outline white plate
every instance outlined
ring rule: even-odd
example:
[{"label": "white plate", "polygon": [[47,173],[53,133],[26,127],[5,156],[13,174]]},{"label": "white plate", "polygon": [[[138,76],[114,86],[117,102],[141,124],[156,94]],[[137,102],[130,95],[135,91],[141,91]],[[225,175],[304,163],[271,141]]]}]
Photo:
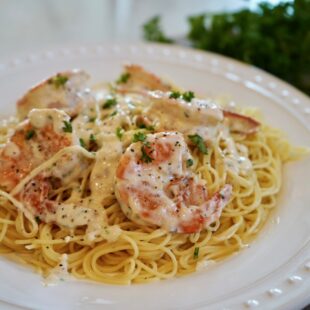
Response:
[{"label": "white plate", "polygon": [[[227,260],[208,269],[185,277],[146,285],[118,286],[102,285],[79,281],[69,281],[54,287],[42,287],[41,278],[28,269],[0,258],[0,300],[12,304],[30,308],[49,309],[134,309],[187,309],[202,308],[215,309],[224,308],[235,309],[259,306],[264,309],[275,308],[288,309],[301,307],[310,301],[310,188],[309,183],[310,159],[287,164],[284,171],[284,183],[277,209],[255,242],[248,248]],[[126,62],[132,62],[140,64],[160,75],[168,78],[184,88],[203,94],[228,96],[240,105],[255,106],[261,108],[266,117],[267,122],[286,131],[291,141],[298,145],[310,145],[310,99],[292,87],[262,71],[232,60],[214,54],[200,52],[168,45],[106,45],[63,49],[34,54],[16,59],[4,64],[0,64],[0,86],[1,100],[0,105],[2,113],[8,115],[13,112],[16,99],[33,84],[57,71],[79,67],[89,71],[96,81],[116,79],[121,69],[121,65]]]}]

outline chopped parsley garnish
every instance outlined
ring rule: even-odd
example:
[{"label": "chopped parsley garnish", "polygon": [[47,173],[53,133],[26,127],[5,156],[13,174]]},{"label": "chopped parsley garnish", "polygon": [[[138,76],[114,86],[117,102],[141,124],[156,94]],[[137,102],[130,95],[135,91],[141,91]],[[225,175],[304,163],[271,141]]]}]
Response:
[{"label": "chopped parsley garnish", "polygon": [[149,141],[145,141],[143,144],[148,147],[150,148],[151,147],[151,143]]},{"label": "chopped parsley garnish", "polygon": [[94,134],[90,134],[90,136],[89,141],[92,142],[96,142],[96,138]]},{"label": "chopped parsley garnish", "polygon": [[116,105],[117,103],[117,102],[116,98],[109,98],[111,99],[107,99],[102,106],[103,109],[108,109]]},{"label": "chopped parsley garnish", "polygon": [[169,95],[169,99],[170,98],[176,99],[181,97],[181,93],[178,91],[174,91]]},{"label": "chopped parsley garnish", "polygon": [[195,94],[191,91],[184,92],[182,95],[179,91],[173,91],[169,96],[169,98],[177,99],[180,98],[188,102],[191,102],[192,99],[195,98]]},{"label": "chopped parsley garnish", "polygon": [[116,109],[115,111],[114,111],[109,115],[110,117],[114,116],[118,113]]},{"label": "chopped parsley garnish", "polygon": [[90,117],[89,120],[89,122],[94,122],[96,119],[96,117]]},{"label": "chopped parsley garnish", "polygon": [[94,134],[90,134],[89,141],[88,151],[93,152],[97,151],[98,150],[98,146],[95,135]]},{"label": "chopped parsley garnish", "polygon": [[26,132],[25,137],[27,140],[30,140],[33,136],[34,138],[35,132],[34,130],[30,130]]},{"label": "chopped parsley garnish", "polygon": [[116,130],[116,136],[121,140],[123,136],[124,130],[122,128],[118,127]]},{"label": "chopped parsley garnish", "polygon": [[201,136],[197,134],[193,135],[188,135],[188,137],[194,145],[198,147],[199,151],[203,153],[204,154],[208,154],[208,150]]},{"label": "chopped parsley garnish", "polygon": [[121,75],[117,80],[116,83],[119,84],[123,84],[127,83],[128,79],[129,81],[130,75],[130,74],[126,72],[122,74]]},{"label": "chopped parsley garnish", "polygon": [[141,132],[138,132],[134,134],[133,138],[133,142],[137,142],[139,141],[144,142],[146,140],[146,136],[145,134]]},{"label": "chopped parsley garnish", "polygon": [[153,159],[148,155],[145,149],[145,145],[144,144],[141,148],[142,155],[141,160],[146,163],[148,163],[152,162]]},{"label": "chopped parsley garnish", "polygon": [[143,123],[142,123],[138,125],[138,128],[142,129],[146,129],[150,131],[155,131],[155,127],[151,125],[146,125]]},{"label": "chopped parsley garnish", "polygon": [[185,101],[190,102],[191,102],[192,99],[196,97],[195,96],[193,92],[191,91],[186,91],[188,92],[184,92],[182,95],[182,97]]},{"label": "chopped parsley garnish", "polygon": [[194,252],[194,259],[197,259],[199,255],[199,247],[195,247]]},{"label": "chopped parsley garnish", "polygon": [[68,77],[62,75],[58,75],[54,77],[49,80],[49,83],[54,85],[57,89],[58,88],[65,85],[68,80]]},{"label": "chopped parsley garnish", "polygon": [[85,148],[86,148],[86,145],[83,139],[81,138],[79,138],[79,142],[82,147]]},{"label": "chopped parsley garnish", "polygon": [[72,133],[72,124],[69,122],[67,121],[62,122],[64,123],[63,131],[65,132]]},{"label": "chopped parsley garnish", "polygon": [[38,224],[42,223],[41,222],[41,220],[39,216],[36,216],[35,219]]},{"label": "chopped parsley garnish", "polygon": [[137,141],[143,142],[143,144],[141,148],[142,155],[141,160],[146,163],[150,163],[153,159],[149,156],[145,149],[146,147],[149,148],[151,147],[151,143],[148,141],[146,141],[146,137],[147,138],[145,134],[141,132],[136,132],[138,133],[135,133],[133,138],[133,142],[139,142]]},{"label": "chopped parsley garnish", "polygon": [[192,159],[188,159],[186,162],[186,167],[191,167],[193,164],[194,163]]}]

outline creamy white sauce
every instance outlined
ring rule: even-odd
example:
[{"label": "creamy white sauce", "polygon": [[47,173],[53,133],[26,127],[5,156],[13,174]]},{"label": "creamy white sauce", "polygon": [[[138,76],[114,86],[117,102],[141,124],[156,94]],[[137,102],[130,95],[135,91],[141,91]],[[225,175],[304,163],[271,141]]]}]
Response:
[{"label": "creamy white sauce", "polygon": [[215,264],[217,262],[213,260],[201,260],[203,261],[199,261],[196,266],[196,270],[199,271],[205,270],[209,268]]},{"label": "creamy white sauce", "polygon": [[93,200],[92,203],[101,205],[110,202],[113,194],[114,194],[114,182],[115,174],[119,159],[122,153],[122,145],[121,141],[117,137],[115,133],[111,135],[103,134],[99,137],[102,148],[96,153],[96,160],[91,174],[90,181],[90,186]]},{"label": "creamy white sauce", "polygon": [[20,153],[20,148],[13,142],[9,141],[4,147],[3,149],[3,153],[4,155],[12,158],[16,158],[19,157]]},{"label": "creamy white sauce", "polygon": [[81,175],[84,169],[87,169],[89,162],[89,161],[84,158],[81,154],[71,152],[66,154],[65,154],[59,158],[59,159],[53,166],[49,174],[61,180],[63,185],[66,185],[75,180]]},{"label": "creamy white sauce", "polygon": [[59,284],[60,282],[68,280],[70,277],[69,278],[68,267],[68,255],[66,254],[62,254],[60,260],[59,264],[51,270],[50,274],[45,278],[43,282],[44,286],[55,286]]},{"label": "creamy white sauce", "polygon": [[47,213],[43,221],[50,222],[55,222],[61,225],[69,228],[73,228],[77,226],[81,226],[90,224],[93,220],[94,222],[98,216],[98,212],[95,210],[72,203],[73,204],[62,204],[58,205],[56,209],[56,213]]},{"label": "creamy white sauce", "polygon": [[50,124],[52,124],[55,132],[63,134],[64,132],[63,127],[64,129],[64,121],[69,122],[70,118],[64,111],[56,109],[32,109],[28,115],[30,123],[36,128],[40,129]]},{"label": "creamy white sauce", "polygon": [[221,130],[221,123],[220,123],[216,125],[206,126],[197,126],[192,128],[187,132],[186,133],[186,139],[188,139],[187,135],[193,135],[197,134],[202,137],[202,138],[207,144],[211,144],[211,145],[217,141],[215,140],[217,140]]},{"label": "creamy white sauce", "polygon": [[[184,208],[177,218],[175,215],[176,205],[172,199],[168,197],[165,188],[169,181],[179,177],[191,176],[193,174],[186,167],[186,160],[192,159],[182,134],[173,132],[168,133],[162,133],[155,135],[149,135],[147,141],[150,143],[156,143],[156,138],[160,138],[162,142],[173,146],[173,150],[168,158],[157,164],[146,164],[142,166],[141,164],[136,164],[137,160],[136,155],[140,154],[141,144],[136,142],[128,147],[125,154],[130,157],[129,169],[126,170],[124,177],[125,181],[117,179],[117,194],[125,214],[134,221],[141,224],[147,224],[147,222],[140,217],[143,211],[140,201],[134,195],[130,196],[128,204],[122,202],[119,191],[121,192],[123,187],[128,187],[152,194],[156,194],[156,199],[158,203],[165,207],[156,208],[150,213],[152,223],[161,222],[162,227],[170,231],[175,230],[178,225],[180,219],[184,220],[188,219],[192,216],[191,212],[188,208]],[[199,182],[197,178],[196,182]],[[154,197],[149,198],[154,199]]]},{"label": "creamy white sauce", "polygon": [[40,145],[42,142],[39,143],[32,141],[29,144],[29,145],[31,149],[31,153],[33,154],[32,158],[32,162],[34,163],[36,162],[40,163],[44,161],[46,157],[46,155],[42,153],[42,151],[40,149]]},{"label": "creamy white sauce", "polygon": [[201,127],[213,125],[223,120],[223,113],[220,107],[211,101],[198,99],[192,99],[190,103],[182,99],[169,99],[169,93],[165,93],[158,91],[150,92],[150,108],[146,111],[146,115],[155,122],[158,122],[160,128],[164,130],[173,130],[185,133],[190,131],[197,126]]},{"label": "creamy white sauce", "polygon": [[64,239],[65,242],[68,243],[71,241],[72,237],[70,236],[66,236]]},{"label": "creamy white sauce", "polygon": [[[230,135],[226,133],[225,132],[222,136],[225,142],[226,146],[226,147],[223,151],[224,158],[224,162],[226,166],[226,168],[236,174],[244,176],[248,174],[253,168],[252,164],[248,157],[248,152],[247,147],[241,144],[236,143]],[[224,132],[223,130],[222,133]]]}]

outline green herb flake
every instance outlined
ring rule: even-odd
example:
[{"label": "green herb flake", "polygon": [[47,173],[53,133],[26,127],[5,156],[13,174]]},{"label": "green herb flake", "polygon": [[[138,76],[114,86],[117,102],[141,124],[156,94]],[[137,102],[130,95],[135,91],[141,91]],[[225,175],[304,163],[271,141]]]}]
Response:
[{"label": "green herb flake", "polygon": [[90,134],[89,141],[92,142],[96,142],[96,138],[94,134]]},{"label": "green herb flake", "polygon": [[186,162],[186,167],[191,167],[194,163],[192,159],[188,159]]},{"label": "green herb flake", "polygon": [[116,109],[115,111],[114,111],[109,115],[110,117],[114,116],[118,113]]},{"label": "green herb flake", "polygon": [[62,122],[64,123],[63,131],[68,133],[72,133],[72,124],[70,122],[66,121]]},{"label": "green herb flake", "polygon": [[97,117],[90,117],[89,120],[89,122],[95,122],[96,118]]},{"label": "green herb flake", "polygon": [[191,91],[186,91],[188,92],[184,92],[182,95],[182,97],[185,101],[190,102],[191,102],[192,99],[195,98],[195,94]]},{"label": "green herb flake", "polygon": [[152,18],[147,22],[143,25],[143,33],[144,39],[148,41],[152,41],[164,43],[172,43],[173,41],[164,34],[161,28],[160,21],[160,16],[155,16]]},{"label": "green herb flake", "polygon": [[121,128],[119,126],[116,130],[116,135],[119,139],[120,141],[122,139],[124,132],[125,131]]},{"label": "green herb flake", "polygon": [[139,123],[138,128],[142,129],[146,129],[146,130],[154,132],[155,131],[155,127],[151,125],[146,125],[143,123],[141,124],[140,125]]},{"label": "green herb flake", "polygon": [[36,215],[35,220],[37,223],[38,224],[42,223],[41,222],[41,220],[39,216],[37,216]]},{"label": "green herb flake", "polygon": [[139,141],[144,142],[146,139],[146,135],[142,132],[138,132],[134,134],[133,138],[133,142],[137,142]]},{"label": "green herb flake", "polygon": [[34,130],[30,130],[26,132],[25,136],[26,140],[29,140],[35,136],[35,131]]},{"label": "green herb flake", "polygon": [[194,252],[194,256],[193,254],[194,258],[194,259],[198,259],[199,255],[199,247],[195,247]]},{"label": "green herb flake", "polygon": [[107,99],[102,106],[103,109],[108,109],[116,105],[117,103],[117,102],[116,98],[109,98],[111,99]]},{"label": "green herb flake", "polygon": [[141,160],[146,163],[148,163],[152,162],[153,159],[148,155],[145,149],[145,145],[144,144],[141,148],[142,156],[141,155]]},{"label": "green herb flake", "polygon": [[169,98],[177,99],[181,97],[181,93],[178,91],[173,91],[169,96]]},{"label": "green herb flake", "polygon": [[86,149],[86,145],[83,139],[81,138],[79,138],[79,140],[80,146]]},{"label": "green herb flake", "polygon": [[116,83],[119,84],[123,84],[127,83],[128,79],[129,81],[130,75],[128,72],[126,72],[122,74],[121,75],[117,80]]},{"label": "green herb flake", "polygon": [[94,134],[90,134],[89,139],[88,150],[89,152],[93,152],[93,153],[97,151],[98,150],[98,146],[97,142],[96,137]]},{"label": "green herb flake", "polygon": [[57,88],[59,88],[65,85],[68,80],[68,77],[66,76],[60,75],[60,74],[52,78],[48,81],[48,83],[53,85]]},{"label": "green herb flake", "polygon": [[193,144],[198,147],[199,151],[206,155],[208,154],[208,150],[202,138],[202,137],[197,134],[193,135],[188,135],[188,137]]},{"label": "green herb flake", "polygon": [[151,147],[151,143],[149,141],[145,141],[143,144],[147,147],[151,148],[149,147]]}]

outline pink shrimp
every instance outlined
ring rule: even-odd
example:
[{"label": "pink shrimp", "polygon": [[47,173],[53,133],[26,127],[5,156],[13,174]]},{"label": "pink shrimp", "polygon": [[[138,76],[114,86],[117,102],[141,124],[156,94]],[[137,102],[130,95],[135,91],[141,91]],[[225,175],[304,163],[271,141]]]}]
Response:
[{"label": "pink shrimp", "polygon": [[[29,114],[27,120],[20,124],[0,153],[0,188],[14,195],[32,215],[45,222],[54,222],[71,228],[80,225],[87,225],[96,217],[98,217],[97,211],[89,208],[87,202],[82,199],[75,201],[67,201],[70,196],[70,191],[61,193],[61,203],[56,202],[57,191],[62,187],[66,188],[67,185],[79,179],[83,170],[87,169],[90,160],[74,148],[76,138],[70,123],[70,118],[65,112],[54,109],[34,109]],[[24,181],[33,170],[54,156],[57,152],[59,154],[56,160],[51,165],[44,168],[26,182]],[[58,152],[65,148],[72,146],[71,151],[60,153]],[[25,182],[17,191],[16,189],[21,182]]]},{"label": "pink shrimp", "polygon": [[84,198],[74,202],[70,200],[70,191],[61,193],[61,198],[62,202],[57,202],[55,195],[60,188],[67,185],[71,182],[78,180],[82,171],[87,168],[88,162],[82,155],[71,152],[69,153],[65,153],[56,161],[52,167],[49,167],[41,172],[37,175],[29,180],[23,187],[21,191],[16,196],[16,198],[23,203],[24,207],[28,209],[31,213],[42,221],[47,222],[55,222],[61,225],[72,227],[79,225],[85,225],[89,219],[89,214],[96,212],[87,207],[87,202]]},{"label": "pink shrimp", "polygon": [[86,83],[90,76],[85,72],[81,70],[73,70],[71,71],[61,72],[43,81],[29,90],[17,103],[17,114],[20,120],[25,119],[30,111],[35,108],[37,109],[48,108],[57,108],[65,111],[72,116],[76,114],[81,107],[81,103],[85,100],[85,92],[87,88]]},{"label": "pink shrimp", "polygon": [[[258,131],[260,124],[259,122],[248,116],[222,109],[209,100],[196,100],[195,98],[193,105],[183,100],[170,98],[172,86],[164,82],[157,76],[145,70],[141,67],[136,65],[125,66],[125,71],[128,75],[127,81],[118,85],[117,90],[122,93],[136,93],[140,94],[145,98],[149,98],[150,104],[149,115],[150,115],[149,119],[152,119],[152,115],[162,112],[169,121],[168,122],[170,126],[165,125],[167,130],[180,130],[176,128],[171,128],[171,124],[175,123],[171,119],[178,121],[186,121],[187,124],[193,125],[210,124],[216,120],[221,121],[224,117],[227,121],[231,131],[234,132],[244,134],[252,134]],[[145,122],[151,122],[147,118],[143,118]]]},{"label": "pink shrimp", "polygon": [[141,66],[135,65],[126,65],[125,68],[124,73],[127,77],[127,79],[121,83],[118,83],[117,87],[117,91],[126,93],[127,92],[143,91],[148,90],[155,90],[168,91],[172,89],[170,85],[164,82],[157,76],[145,70]]},{"label": "pink shrimp", "polygon": [[202,231],[219,218],[223,209],[229,201],[232,189],[231,185],[227,184],[211,197],[209,197],[206,184],[191,170],[190,166],[192,159],[188,148],[182,134],[175,132],[163,132],[147,135],[144,141],[134,143],[129,146],[121,158],[116,173],[115,193],[125,215],[133,221],[142,225],[155,225],[170,231],[180,233],[193,233]]},{"label": "pink shrimp", "polygon": [[[54,109],[44,109],[42,110],[33,110],[30,114],[30,120],[26,120],[20,124],[7,143],[0,151],[0,188],[10,191],[28,174],[35,168],[58,152],[59,150],[72,144],[72,133],[63,131],[64,122],[69,122],[70,118],[65,112]],[[55,126],[56,119],[60,126],[59,130],[55,130]],[[36,120],[43,121],[42,124],[36,124]]]},{"label": "pink shrimp", "polygon": [[149,108],[146,114],[148,120],[158,121],[162,130],[177,130],[183,133],[195,127],[209,127],[222,122],[226,121],[231,132],[239,133],[248,135],[257,132],[260,126],[260,123],[250,117],[237,113],[224,110],[211,100],[198,99],[194,98],[189,103],[181,98],[170,98],[170,93],[166,93],[159,91],[155,91],[144,94],[149,98],[150,104]]}]

